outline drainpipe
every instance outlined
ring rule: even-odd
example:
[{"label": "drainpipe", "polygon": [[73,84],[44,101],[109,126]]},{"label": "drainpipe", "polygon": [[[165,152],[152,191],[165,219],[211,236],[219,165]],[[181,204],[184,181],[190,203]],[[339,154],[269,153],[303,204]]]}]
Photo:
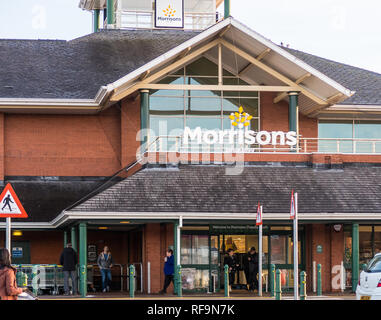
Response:
[{"label": "drainpipe", "polygon": [[115,14],[114,5],[114,0],[107,0],[107,25],[108,29],[110,27],[112,28],[114,24],[114,12]]},{"label": "drainpipe", "polygon": [[227,19],[230,15],[230,0],[224,0],[224,19]]},{"label": "drainpipe", "polygon": [[94,33],[98,31],[99,29],[99,19],[100,11],[99,9],[95,9],[93,13],[93,31]]}]

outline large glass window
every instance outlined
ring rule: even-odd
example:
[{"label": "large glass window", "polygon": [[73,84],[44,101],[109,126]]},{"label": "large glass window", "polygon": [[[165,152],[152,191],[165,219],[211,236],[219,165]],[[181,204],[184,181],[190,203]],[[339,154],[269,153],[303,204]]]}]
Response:
[{"label": "large glass window", "polygon": [[[233,113],[238,112],[241,105],[245,112],[253,116],[247,129],[255,130],[259,130],[259,101],[258,92],[191,90],[169,90],[150,90],[149,127],[153,131],[149,139],[150,142],[155,141],[160,136],[160,140],[166,140],[165,144],[161,143],[160,147],[164,147],[171,151],[177,144],[175,143],[185,127],[189,127],[192,129],[199,127],[203,130],[221,130],[232,129],[231,122],[229,116]],[[158,82],[162,84],[169,84],[214,85],[218,84],[218,73],[217,66],[205,58],[202,58],[176,71]],[[224,71],[223,80],[225,84],[237,84],[244,85],[243,81],[226,71]]]},{"label": "large glass window", "polygon": [[[357,120],[341,121],[321,120],[319,123],[318,130],[319,139],[324,139],[319,141],[319,152],[326,152],[361,153],[381,153],[381,141],[374,140],[373,142],[368,139],[381,139],[381,122]],[[351,139],[357,139],[357,141],[351,141]],[[367,141],[361,141],[361,139],[366,139]]]}]

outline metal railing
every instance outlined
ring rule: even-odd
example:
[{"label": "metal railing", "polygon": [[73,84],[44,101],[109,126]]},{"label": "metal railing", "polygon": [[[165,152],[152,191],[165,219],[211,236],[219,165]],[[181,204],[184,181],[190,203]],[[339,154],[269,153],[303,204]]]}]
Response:
[{"label": "metal railing", "polygon": [[296,146],[278,145],[263,145],[253,144],[255,145],[240,144],[236,141],[232,143],[226,137],[222,144],[218,143],[214,144],[200,144],[193,142],[188,144],[184,144],[182,136],[173,136],[168,135],[155,137],[150,139],[149,152],[167,152],[190,153],[257,153],[262,152],[303,153],[333,153],[356,154],[381,154],[381,139],[342,138],[306,138],[299,136]]},{"label": "metal railing", "polygon": [[[150,10],[120,10],[116,12],[116,28],[143,28],[150,29],[155,27],[155,15],[154,11]],[[184,14],[184,29],[197,30],[202,30],[214,24],[215,24],[217,16],[216,13],[186,12]]]}]

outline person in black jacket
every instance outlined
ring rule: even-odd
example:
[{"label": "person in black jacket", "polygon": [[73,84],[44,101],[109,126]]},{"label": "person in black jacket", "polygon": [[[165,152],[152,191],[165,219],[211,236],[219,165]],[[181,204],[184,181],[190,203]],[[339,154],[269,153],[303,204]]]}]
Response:
[{"label": "person in black jacket", "polygon": [[245,258],[244,265],[244,269],[247,282],[248,288],[249,291],[253,291],[258,288],[258,282],[257,278],[258,270],[258,255],[257,255],[255,247],[251,247]]},{"label": "person in black jacket", "polygon": [[72,243],[68,243],[66,247],[62,252],[60,258],[60,264],[63,265],[64,281],[64,287],[65,295],[69,295],[69,276],[70,276],[72,283],[72,293],[73,295],[77,294],[77,280],[76,271],[77,259],[77,255],[75,251],[72,247]]},{"label": "person in black jacket", "polygon": [[239,266],[238,261],[235,255],[234,256],[234,251],[231,247],[227,252],[228,254],[229,255],[224,258],[224,265],[228,265],[229,269],[229,291],[231,291],[231,285],[234,284],[235,279],[235,275],[237,270]]}]

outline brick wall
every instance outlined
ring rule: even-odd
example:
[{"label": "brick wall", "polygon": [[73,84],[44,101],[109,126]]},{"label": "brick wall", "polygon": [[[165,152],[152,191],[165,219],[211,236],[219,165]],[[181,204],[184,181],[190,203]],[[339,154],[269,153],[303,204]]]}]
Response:
[{"label": "brick wall", "polygon": [[[4,119],[5,155],[5,175],[10,176],[106,176],[111,175],[120,168],[120,111],[115,107],[107,110],[98,115],[74,115],[6,114]],[[0,148],[1,146],[1,134],[0,136]]]}]

